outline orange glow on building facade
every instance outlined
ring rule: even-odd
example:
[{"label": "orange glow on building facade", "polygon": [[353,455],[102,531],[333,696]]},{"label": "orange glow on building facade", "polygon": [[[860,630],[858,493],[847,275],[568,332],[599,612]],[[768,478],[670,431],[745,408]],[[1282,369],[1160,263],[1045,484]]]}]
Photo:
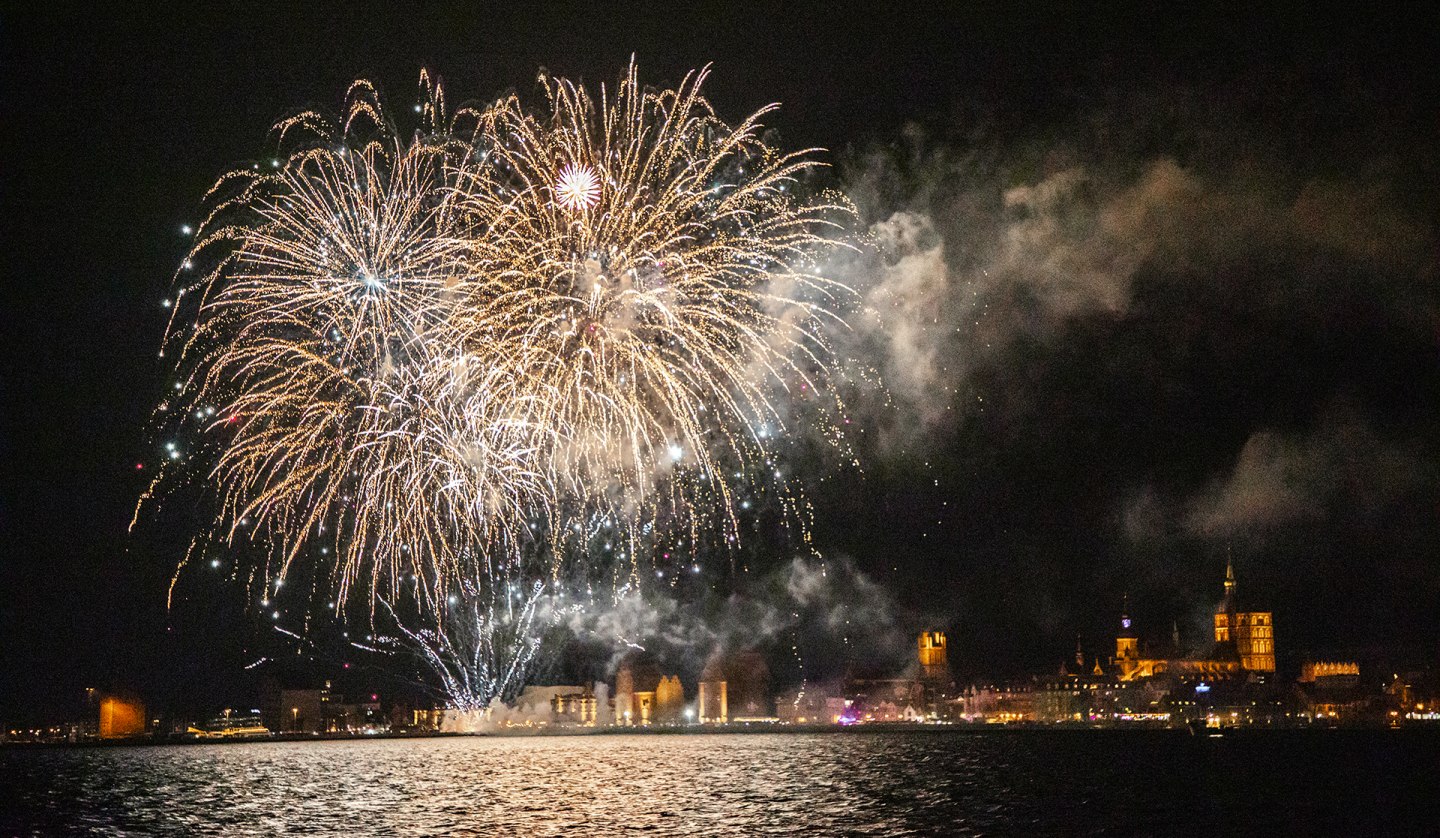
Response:
[{"label": "orange glow on building facade", "polygon": [[143,734],[146,729],[145,707],[141,702],[113,696],[106,696],[99,701],[98,728],[98,736],[103,739],[128,737]]},{"label": "orange glow on building facade", "polygon": [[[1121,629],[1116,638],[1115,654],[1111,662],[1116,677],[1121,681],[1131,681],[1166,674],[1213,679],[1235,677],[1248,672],[1271,673],[1275,671],[1273,612],[1241,610],[1238,604],[1236,581],[1232,564],[1227,563],[1224,597],[1214,613],[1214,652],[1204,657],[1181,657],[1178,648],[1171,650],[1172,655],[1164,657],[1142,652],[1138,637],[1132,629],[1127,607],[1121,618]],[[1174,645],[1178,647],[1178,632]]]},{"label": "orange glow on building facade", "polygon": [[1225,586],[1225,595],[1214,616],[1216,645],[1232,644],[1240,658],[1242,670],[1259,672],[1275,672],[1275,653],[1272,612],[1240,610],[1237,604],[1236,587],[1233,564],[1227,563]]},{"label": "orange glow on building facade", "polygon": [[922,668],[948,668],[946,640],[945,633],[938,631],[927,631],[921,633],[918,638],[918,654],[919,662]]}]

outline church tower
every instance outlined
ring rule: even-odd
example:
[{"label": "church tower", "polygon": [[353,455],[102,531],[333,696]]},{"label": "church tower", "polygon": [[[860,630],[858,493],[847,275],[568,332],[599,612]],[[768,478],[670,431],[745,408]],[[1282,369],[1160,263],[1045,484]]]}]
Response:
[{"label": "church tower", "polygon": [[918,652],[918,660],[921,670],[921,677],[928,682],[941,683],[951,680],[948,665],[946,635],[939,631],[926,631],[919,634],[917,642]]},{"label": "church tower", "polygon": [[1232,642],[1232,628],[1235,622],[1234,618],[1236,610],[1236,581],[1233,568],[1233,561],[1227,556],[1226,573],[1224,583],[1224,595],[1216,610],[1215,617],[1215,644],[1225,644]]},{"label": "church tower", "polygon": [[1214,617],[1216,645],[1230,645],[1239,657],[1242,670],[1266,673],[1275,672],[1275,654],[1272,612],[1244,610],[1240,603],[1237,583],[1233,567],[1233,561],[1227,558],[1226,575],[1224,585],[1224,595],[1216,610]]},{"label": "church tower", "polygon": [[1135,672],[1140,667],[1138,640],[1132,628],[1132,622],[1128,612],[1128,594],[1124,600],[1120,622],[1120,628],[1116,638],[1116,645],[1115,662],[1122,680],[1130,680]]},{"label": "church tower", "polygon": [[927,631],[920,634],[917,642],[919,662],[922,667],[943,667],[947,665],[946,639],[944,632],[934,631]]}]

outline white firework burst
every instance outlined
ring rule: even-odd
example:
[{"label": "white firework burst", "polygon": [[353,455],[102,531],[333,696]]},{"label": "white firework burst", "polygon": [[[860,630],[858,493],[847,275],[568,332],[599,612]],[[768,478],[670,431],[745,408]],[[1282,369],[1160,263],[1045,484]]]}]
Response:
[{"label": "white firework burst", "polygon": [[598,202],[600,195],[600,183],[595,171],[589,166],[571,163],[563,168],[555,188],[556,200],[561,207],[572,211],[591,208]]}]

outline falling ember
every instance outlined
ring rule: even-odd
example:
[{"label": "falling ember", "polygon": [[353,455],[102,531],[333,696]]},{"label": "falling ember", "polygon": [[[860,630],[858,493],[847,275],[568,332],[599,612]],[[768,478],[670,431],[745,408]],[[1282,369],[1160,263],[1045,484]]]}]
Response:
[{"label": "falling ember", "polygon": [[598,202],[600,193],[600,183],[593,169],[588,166],[571,163],[564,167],[555,186],[556,202],[565,209],[575,211],[592,207]]}]

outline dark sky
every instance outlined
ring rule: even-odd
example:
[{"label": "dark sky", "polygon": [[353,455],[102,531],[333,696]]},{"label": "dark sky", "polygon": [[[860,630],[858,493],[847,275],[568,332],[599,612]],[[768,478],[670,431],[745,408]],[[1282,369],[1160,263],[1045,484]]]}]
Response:
[{"label": "dark sky", "polygon": [[237,687],[249,619],[214,591],[165,612],[174,538],[125,535],[152,446],[145,424],[161,390],[162,299],[204,189],[227,167],[263,155],[268,125],[302,106],[336,109],[350,80],[366,76],[399,103],[409,103],[420,66],[441,74],[452,99],[533,93],[536,70],[608,83],[635,53],[645,80],[662,84],[713,61],[709,95],[724,118],[737,119],[774,100],[784,107],[772,121],[784,146],[825,146],[880,250],[855,269],[859,288],[894,295],[939,326],[910,340],[885,320],[858,332],[853,349],[894,377],[895,409],[867,412],[866,476],[840,475],[815,488],[817,542],[889,590],[899,626],[949,626],[955,663],[969,673],[1052,666],[1081,633],[1092,647],[1104,644],[1122,593],[1129,592],[1142,631],[1167,638],[1172,620],[1198,642],[1230,550],[1252,598],[1275,609],[1280,652],[1436,658],[1440,642],[1440,422],[1440,295],[1437,291],[1440,99],[1435,24],[1420,12],[1326,17],[1307,5],[1287,15],[1235,7],[1109,6],[1066,16],[1045,4],[714,4],[673,12],[472,2],[380,14],[313,3],[280,13],[256,4],[169,4],[129,16],[61,8],[3,15],[3,335],[0,455],[0,721],[31,718],[90,684],[129,685],[179,701]]}]

